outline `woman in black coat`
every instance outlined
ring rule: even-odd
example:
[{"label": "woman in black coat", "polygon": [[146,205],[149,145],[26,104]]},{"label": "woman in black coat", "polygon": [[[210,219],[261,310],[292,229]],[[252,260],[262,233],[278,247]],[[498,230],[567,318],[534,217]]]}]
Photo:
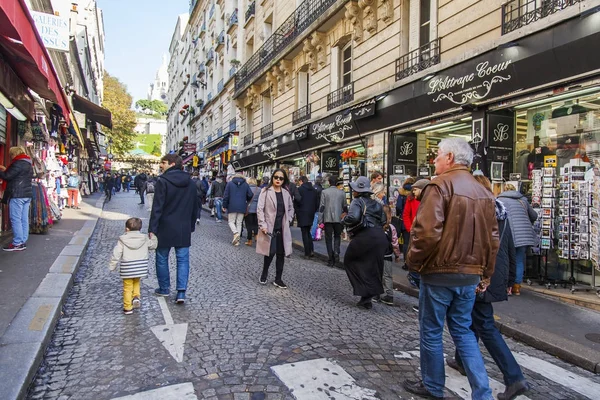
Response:
[{"label": "woman in black coat", "polygon": [[297,225],[301,228],[303,244],[305,253],[305,258],[314,257],[314,250],[311,233],[310,232],[319,203],[319,196],[318,192],[308,180],[306,176],[301,176],[298,180],[302,183],[298,188],[300,195],[296,197],[300,201],[296,200],[296,211]]},{"label": "woman in black coat", "polygon": [[[507,300],[507,290],[514,282],[516,275],[516,252],[510,225],[508,221],[508,214],[502,201],[496,200],[496,215],[498,223],[498,230],[500,237],[500,244],[496,260],[494,272],[487,287],[485,282],[480,283],[477,289],[477,296],[472,312],[472,329],[476,335],[481,340],[503,374],[506,391],[498,394],[498,400],[511,399],[529,390],[529,385],[518,364],[504,340],[502,335],[495,325],[494,314],[492,303]],[[446,359],[449,366],[466,375],[459,354],[455,351],[455,359]],[[478,181],[491,191],[491,184],[487,178],[481,175],[475,177]]]}]

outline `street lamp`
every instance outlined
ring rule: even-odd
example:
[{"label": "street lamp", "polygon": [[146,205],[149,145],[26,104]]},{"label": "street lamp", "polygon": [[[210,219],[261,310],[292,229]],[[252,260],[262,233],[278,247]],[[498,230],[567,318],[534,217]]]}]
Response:
[{"label": "street lamp", "polygon": [[109,147],[107,157],[110,160],[114,159],[113,158],[112,149],[113,139],[111,138],[110,137],[108,141]]}]

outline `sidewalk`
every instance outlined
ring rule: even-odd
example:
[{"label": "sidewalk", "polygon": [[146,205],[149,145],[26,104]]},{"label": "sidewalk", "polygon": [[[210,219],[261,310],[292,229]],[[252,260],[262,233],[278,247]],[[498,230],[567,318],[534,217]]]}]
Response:
[{"label": "sidewalk", "polygon": [[0,291],[2,295],[0,302],[0,382],[3,382],[3,399],[17,399],[22,397],[38,367],[47,343],[51,336],[56,322],[61,313],[62,303],[67,295],[87,244],[102,209],[102,198],[97,193],[83,199],[80,210],[64,209],[60,220],[45,235],[31,234],[27,243],[27,250],[20,252],[4,252],[0,264]]},{"label": "sidewalk", "polygon": [[[587,308],[576,306],[576,301],[581,304],[582,294],[561,293],[557,288],[550,293],[554,296],[565,295],[575,299],[548,297],[543,293],[551,290],[543,290],[534,286],[523,286],[521,296],[512,296],[508,302],[494,303],[496,323],[503,334],[558,357],[592,372],[600,373],[600,313]],[[393,273],[395,289],[418,298],[418,290],[409,284],[406,277],[407,272],[402,270],[400,264],[395,264]],[[326,262],[328,257],[324,241],[314,241],[315,257]],[[292,227],[294,247],[303,250],[300,228]],[[340,258],[343,259],[348,243],[342,241]],[[587,294],[590,300],[597,301],[592,294]],[[343,268],[341,262],[337,266]]]}]

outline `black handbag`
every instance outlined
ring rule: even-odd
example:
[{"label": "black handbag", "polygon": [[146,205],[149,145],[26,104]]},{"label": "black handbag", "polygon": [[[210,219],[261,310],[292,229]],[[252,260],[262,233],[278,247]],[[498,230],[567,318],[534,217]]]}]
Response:
[{"label": "black handbag", "polygon": [[363,229],[367,227],[368,227],[366,216],[366,207],[367,209],[366,203],[362,200],[363,206],[363,212],[362,212],[360,220],[355,224],[354,225],[348,226],[346,228],[347,233],[351,235],[351,236],[354,235]]},{"label": "black handbag", "polygon": [[214,199],[212,196],[208,201],[208,205],[209,209],[215,208],[214,207]]}]

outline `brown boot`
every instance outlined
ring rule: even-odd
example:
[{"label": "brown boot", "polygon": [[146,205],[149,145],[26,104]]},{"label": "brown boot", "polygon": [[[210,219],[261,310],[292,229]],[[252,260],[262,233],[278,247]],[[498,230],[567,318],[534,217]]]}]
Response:
[{"label": "brown boot", "polygon": [[248,239],[245,243],[246,246],[252,246],[253,242],[251,239],[249,241]]},{"label": "brown boot", "polygon": [[512,287],[512,294],[518,296],[520,295],[521,284],[514,284]]}]

